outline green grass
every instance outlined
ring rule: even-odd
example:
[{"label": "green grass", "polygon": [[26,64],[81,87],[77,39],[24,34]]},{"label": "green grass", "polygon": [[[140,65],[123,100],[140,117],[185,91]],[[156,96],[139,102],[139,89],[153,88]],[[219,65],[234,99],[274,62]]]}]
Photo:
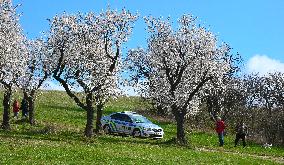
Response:
[{"label": "green grass", "polygon": [[74,141],[69,140],[65,141],[34,139],[26,139],[14,137],[13,138],[9,137],[8,139],[3,138],[5,141],[0,148],[2,163],[13,164],[61,164],[59,163],[68,164],[85,164],[89,163],[94,164],[99,164],[103,163],[108,164],[179,164],[204,163],[202,164],[214,163],[218,164],[220,162],[224,164],[230,163],[241,164],[247,163],[251,164],[254,163],[263,164],[263,163],[270,164],[274,164],[269,161],[261,161],[248,157],[244,157],[227,154],[200,152],[186,148],[171,146],[163,146],[151,144],[144,141],[118,137],[101,137],[91,141],[78,140]]},{"label": "green grass", "polygon": [[[175,145],[172,140],[175,135],[176,126],[172,122],[158,121],[154,118],[150,117],[156,123],[163,127],[165,132],[165,136],[163,140],[141,139],[109,135],[102,135],[91,138],[84,138],[83,133],[86,121],[86,113],[81,109],[63,92],[44,92],[38,98],[36,106],[36,118],[37,124],[34,126],[12,119],[11,122],[12,131],[6,131],[0,130],[0,164],[275,164],[279,163],[278,159],[284,156],[284,149],[275,147],[270,149],[266,149],[254,143],[249,143],[249,147],[243,148],[241,147],[233,148],[233,136],[225,136],[225,142],[226,144],[224,148],[219,148],[217,137],[214,133],[193,132],[188,134],[190,145],[189,147],[183,147]],[[104,113],[109,114],[116,111],[133,110],[142,110],[149,106],[137,98],[132,98],[122,97],[117,100],[111,100],[106,107]],[[271,158],[260,158],[261,155],[269,156]]]},{"label": "green grass", "polygon": [[[257,155],[261,156],[262,155],[272,156],[279,157],[284,157],[284,149],[279,147],[265,148],[260,145],[250,141],[247,142],[247,147],[243,148],[242,145],[242,141],[240,141],[237,147],[234,147],[234,143],[235,137],[234,135],[228,135],[224,137],[225,143],[225,144],[222,150],[227,150],[225,151],[244,153]],[[191,141],[195,146],[195,147],[214,148],[220,149],[218,146],[218,142],[217,135],[211,133],[197,132],[193,132],[190,137]]]}]

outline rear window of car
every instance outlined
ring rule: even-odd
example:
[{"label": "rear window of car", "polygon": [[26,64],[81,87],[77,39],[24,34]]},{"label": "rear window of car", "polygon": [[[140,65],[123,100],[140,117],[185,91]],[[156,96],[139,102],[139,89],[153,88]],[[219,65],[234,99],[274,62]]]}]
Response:
[{"label": "rear window of car", "polygon": [[132,118],[132,120],[136,123],[151,123],[151,121],[149,121],[146,117],[139,115],[134,115],[130,117]]}]

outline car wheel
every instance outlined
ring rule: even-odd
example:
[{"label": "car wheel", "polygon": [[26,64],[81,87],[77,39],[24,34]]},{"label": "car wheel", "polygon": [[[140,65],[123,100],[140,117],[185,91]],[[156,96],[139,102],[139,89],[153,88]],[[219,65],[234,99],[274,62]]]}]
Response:
[{"label": "car wheel", "polygon": [[134,138],[139,137],[141,137],[141,131],[138,129],[134,129],[132,135]]},{"label": "car wheel", "polygon": [[104,133],[106,134],[110,134],[111,133],[111,129],[109,125],[105,125],[103,128]]}]

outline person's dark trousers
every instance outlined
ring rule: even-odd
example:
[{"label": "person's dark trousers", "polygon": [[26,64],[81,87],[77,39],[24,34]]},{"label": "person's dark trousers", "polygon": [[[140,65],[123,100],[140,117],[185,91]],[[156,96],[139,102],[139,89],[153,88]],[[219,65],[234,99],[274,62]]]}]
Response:
[{"label": "person's dark trousers", "polygon": [[235,148],[237,145],[239,140],[242,139],[243,145],[244,148],[246,145],[245,137],[246,135],[245,134],[241,134],[237,133],[236,135],[235,144]]},{"label": "person's dark trousers", "polygon": [[219,146],[223,146],[224,144],[224,132],[220,132],[222,133],[218,133],[219,142]]}]

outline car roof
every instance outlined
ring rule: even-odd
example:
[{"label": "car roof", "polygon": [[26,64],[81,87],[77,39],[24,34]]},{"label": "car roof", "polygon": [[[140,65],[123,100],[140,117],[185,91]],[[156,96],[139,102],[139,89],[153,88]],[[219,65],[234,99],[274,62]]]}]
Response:
[{"label": "car roof", "polygon": [[135,112],[131,111],[123,111],[121,112],[117,112],[110,114],[110,116],[114,114],[125,114],[129,116],[143,116]]},{"label": "car roof", "polygon": [[130,111],[123,111],[119,113],[128,114],[138,114],[136,112]]}]

